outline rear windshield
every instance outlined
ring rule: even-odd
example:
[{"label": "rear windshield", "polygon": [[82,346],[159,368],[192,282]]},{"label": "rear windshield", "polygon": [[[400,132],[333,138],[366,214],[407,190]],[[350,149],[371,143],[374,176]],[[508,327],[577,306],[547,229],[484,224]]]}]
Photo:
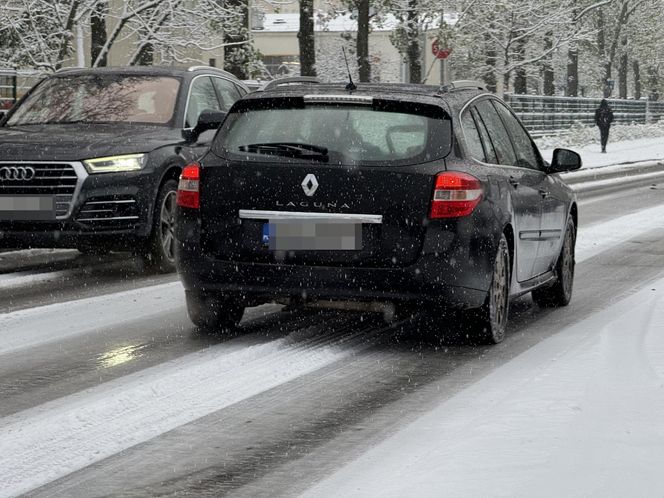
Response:
[{"label": "rear windshield", "polygon": [[56,77],[45,80],[23,102],[9,120],[7,125],[49,124],[64,123],[100,123],[121,122],[132,123],[167,124],[172,120],[180,83],[177,78],[130,75],[104,74],[100,75],[78,75],[67,77]]},{"label": "rear windshield", "polygon": [[[359,105],[320,104],[285,107],[242,109],[231,114],[218,135],[214,147],[214,153],[229,159],[254,161],[289,162],[320,160],[328,163],[388,166],[426,162],[442,158],[449,153],[451,145],[451,127],[445,113],[439,107],[396,103],[387,104]],[[278,144],[287,144],[289,148],[285,149]]]}]

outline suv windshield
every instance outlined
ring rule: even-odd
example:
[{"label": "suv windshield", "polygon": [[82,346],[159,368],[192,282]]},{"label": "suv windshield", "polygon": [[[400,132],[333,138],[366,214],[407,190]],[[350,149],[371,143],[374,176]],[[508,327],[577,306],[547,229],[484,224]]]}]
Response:
[{"label": "suv windshield", "polygon": [[103,75],[81,75],[50,78],[39,85],[36,89],[20,106],[7,122],[9,126],[30,124],[124,122],[133,123],[167,124],[172,120],[180,81],[172,77],[164,77],[105,74]]},{"label": "suv windshield", "polygon": [[312,105],[301,107],[243,109],[230,115],[218,137],[215,147],[215,153],[228,158],[255,161],[287,161],[310,160],[344,164],[368,164],[376,166],[390,166],[429,161],[442,158],[448,154],[451,144],[451,133],[450,122],[443,111],[433,106],[418,106],[414,111],[405,104],[390,103],[390,106],[344,105]]}]

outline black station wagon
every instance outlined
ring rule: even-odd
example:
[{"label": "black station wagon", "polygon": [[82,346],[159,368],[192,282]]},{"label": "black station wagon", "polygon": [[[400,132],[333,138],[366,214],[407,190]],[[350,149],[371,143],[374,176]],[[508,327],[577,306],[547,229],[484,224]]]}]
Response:
[{"label": "black station wagon", "polygon": [[176,260],[186,291],[189,315],[194,323],[210,330],[237,325],[245,307],[274,299],[380,301],[418,303],[434,311],[438,307],[461,309],[474,341],[499,342],[504,338],[510,298],[532,291],[534,301],[543,306],[564,306],[571,300],[577,215],[576,195],[556,174],[581,167],[581,158],[572,151],[556,149],[551,165],[544,161],[532,139],[508,106],[474,82],[462,81],[443,86],[372,84],[323,84],[297,79],[275,83],[235,103],[205,157],[183,168],[177,197]]}]

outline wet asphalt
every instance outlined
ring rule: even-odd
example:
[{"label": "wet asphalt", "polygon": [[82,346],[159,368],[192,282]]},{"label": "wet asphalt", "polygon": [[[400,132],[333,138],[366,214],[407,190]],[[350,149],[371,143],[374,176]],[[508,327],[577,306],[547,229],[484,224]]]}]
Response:
[{"label": "wet asphalt", "polygon": [[[267,306],[248,312],[238,332],[213,338],[200,333],[187,319],[184,304],[164,311],[157,320],[151,316],[104,326],[104,330],[51,341],[0,356],[0,427],[6,417],[19,417],[50,401],[71,398],[145,371],[211,348],[230,347],[239,350],[296,335],[301,329],[314,330],[320,348],[327,347],[347,330],[364,330],[366,339],[350,345],[351,355],[185,424],[29,492],[29,496],[286,496],[297,494],[430,409],[533,346],[664,276],[664,230],[654,230],[619,244],[577,265],[573,302],[566,309],[540,310],[527,295],[512,303],[508,338],[497,346],[463,346],[441,340],[441,332],[455,329],[453,317],[415,314],[385,325],[380,314]],[[0,313],[10,313],[56,303],[93,298],[91,305],[102,306],[106,295],[178,281],[176,275],[148,274],[139,262],[120,253],[101,258],[80,255],[75,251],[0,252]],[[580,199],[580,229],[664,203],[664,188],[648,186],[619,193]]]}]

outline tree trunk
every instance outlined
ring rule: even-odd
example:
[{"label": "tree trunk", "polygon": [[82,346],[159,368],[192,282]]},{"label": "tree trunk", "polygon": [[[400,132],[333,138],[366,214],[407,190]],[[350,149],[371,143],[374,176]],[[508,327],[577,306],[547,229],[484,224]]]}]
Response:
[{"label": "tree trunk", "polygon": [[407,58],[409,69],[410,83],[421,83],[423,74],[422,68],[421,57],[420,34],[418,26],[418,0],[408,0],[407,23],[407,37],[408,41],[407,52]]},{"label": "tree trunk", "polygon": [[567,73],[567,96],[574,97],[578,97],[579,87],[579,79],[578,60],[579,62],[578,51],[576,46],[573,42],[568,50]]},{"label": "tree trunk", "polygon": [[603,91],[604,98],[608,98],[610,95],[610,89],[608,85],[608,81],[611,77],[611,64],[608,60],[606,52],[606,39],[605,26],[604,13],[602,9],[599,9],[597,13],[597,41],[598,51],[603,68],[600,84]]},{"label": "tree trunk", "polygon": [[634,60],[632,64],[633,73],[634,77],[634,97],[636,100],[640,100],[642,96],[641,80],[640,71],[640,66],[638,61]]},{"label": "tree trunk", "polygon": [[[572,97],[578,97],[579,91],[579,72],[578,63],[579,59],[578,52],[578,47],[575,41],[571,41],[568,49],[567,60],[566,91],[566,95]],[[578,9],[573,9],[572,14],[572,24],[569,29],[573,32],[576,28],[576,25],[578,13]]]},{"label": "tree trunk", "polygon": [[[91,40],[90,54],[91,65],[98,59],[107,40],[106,22],[106,18],[108,11],[108,4],[106,0],[101,0],[96,5],[91,14],[90,20]],[[107,66],[107,51],[98,61],[97,66],[102,67]]]},{"label": "tree trunk", "polygon": [[[514,88],[514,94],[527,94],[527,79],[526,66],[520,65],[515,69]],[[523,61],[525,57],[525,39],[520,39],[516,45],[516,49],[517,57],[519,61]]]},{"label": "tree trunk", "polygon": [[298,36],[299,45],[300,73],[303,76],[316,76],[315,61],[314,12],[313,0],[300,0],[300,21]]},{"label": "tree trunk", "polygon": [[357,0],[358,14],[358,27],[356,45],[358,66],[359,70],[359,78],[361,82],[369,82],[371,79],[371,68],[369,56],[369,31],[370,9],[370,0]]},{"label": "tree trunk", "polygon": [[79,0],[74,0],[71,5],[63,31],[62,40],[61,40],[55,67],[56,70],[60,69],[65,58],[70,53],[72,34],[75,23],[76,16],[80,2]]},{"label": "tree trunk", "polygon": [[250,79],[250,74],[248,73],[246,52],[249,45],[242,42],[247,42],[250,30],[249,25],[249,9],[247,0],[227,0],[225,2],[229,9],[233,9],[242,12],[242,24],[236,31],[230,32],[224,34],[224,43],[231,44],[224,48],[224,70],[228,71],[240,79]]},{"label": "tree trunk", "polygon": [[619,88],[619,98],[626,99],[628,93],[627,84],[628,62],[629,62],[627,53],[620,56],[619,72],[618,70]]},{"label": "tree trunk", "polygon": [[[482,78],[489,92],[495,93],[497,90],[497,78],[496,74],[497,56],[497,52],[488,33],[484,35],[485,68],[483,72]],[[490,29],[494,28],[491,25]]]},{"label": "tree trunk", "polygon": [[154,48],[153,44],[148,42],[148,43],[143,44],[131,65],[145,66],[149,66],[154,64]]},{"label": "tree trunk", "polygon": [[[543,61],[542,66],[543,92],[544,95],[551,96],[555,95],[554,72],[552,61],[552,54],[548,54]],[[546,32],[544,39],[544,51],[549,52],[553,46],[553,32]]]},{"label": "tree trunk", "polygon": [[655,101],[659,100],[659,72],[657,66],[648,66],[646,71],[647,75],[648,99]]}]

